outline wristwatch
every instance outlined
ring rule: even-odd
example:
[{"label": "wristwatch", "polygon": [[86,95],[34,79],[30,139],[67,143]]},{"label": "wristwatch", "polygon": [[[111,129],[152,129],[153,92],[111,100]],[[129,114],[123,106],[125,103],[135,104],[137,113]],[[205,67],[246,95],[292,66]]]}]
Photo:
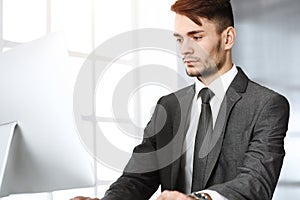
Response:
[{"label": "wristwatch", "polygon": [[210,200],[210,197],[209,199],[208,195],[205,194],[200,192],[194,192],[192,193],[187,196],[191,197],[196,200]]}]

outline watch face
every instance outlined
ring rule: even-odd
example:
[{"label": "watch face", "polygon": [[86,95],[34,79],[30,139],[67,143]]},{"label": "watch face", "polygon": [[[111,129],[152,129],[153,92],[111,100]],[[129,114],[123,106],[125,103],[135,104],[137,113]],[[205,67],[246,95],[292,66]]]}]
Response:
[{"label": "watch face", "polygon": [[208,200],[208,199],[205,194],[201,193],[194,193],[195,196],[201,200]]}]

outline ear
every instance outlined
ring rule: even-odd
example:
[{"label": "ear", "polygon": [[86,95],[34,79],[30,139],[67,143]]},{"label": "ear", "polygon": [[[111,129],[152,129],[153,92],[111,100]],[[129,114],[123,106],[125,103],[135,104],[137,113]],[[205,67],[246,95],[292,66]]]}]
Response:
[{"label": "ear", "polygon": [[225,50],[230,50],[233,46],[235,41],[236,35],[236,31],[234,27],[230,26],[224,30],[222,35],[223,35],[224,46]]}]

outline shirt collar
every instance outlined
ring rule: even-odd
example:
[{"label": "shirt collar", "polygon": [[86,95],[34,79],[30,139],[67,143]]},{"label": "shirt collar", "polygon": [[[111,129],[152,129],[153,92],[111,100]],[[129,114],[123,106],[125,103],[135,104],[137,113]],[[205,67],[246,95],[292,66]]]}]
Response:
[{"label": "shirt collar", "polygon": [[208,87],[215,95],[218,99],[222,100],[229,86],[238,72],[235,63],[232,68],[224,74],[220,76],[209,85],[207,86],[197,79],[196,80],[195,85],[195,89],[196,93],[195,94],[196,98],[201,89]]}]

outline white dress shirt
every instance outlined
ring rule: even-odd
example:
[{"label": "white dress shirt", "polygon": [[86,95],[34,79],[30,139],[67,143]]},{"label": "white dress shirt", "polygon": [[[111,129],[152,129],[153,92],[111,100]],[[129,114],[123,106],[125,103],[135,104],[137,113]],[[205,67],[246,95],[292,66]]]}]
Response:
[{"label": "white dress shirt", "polygon": [[[226,92],[229,86],[238,72],[236,66],[234,65],[230,70],[213,81],[210,85],[206,86],[200,81],[196,78],[195,89],[195,94],[192,105],[191,110],[190,124],[187,133],[184,144],[184,149],[186,149],[185,169],[186,185],[185,190],[188,194],[191,190],[193,171],[194,147],[197,130],[198,123],[200,115],[201,109],[201,98],[197,98],[199,91],[207,86],[215,95],[211,98],[210,104],[212,112],[213,122],[214,127],[219,111],[220,107]],[[210,190],[205,190],[203,191],[211,196],[213,200],[229,200],[217,192]]]}]

